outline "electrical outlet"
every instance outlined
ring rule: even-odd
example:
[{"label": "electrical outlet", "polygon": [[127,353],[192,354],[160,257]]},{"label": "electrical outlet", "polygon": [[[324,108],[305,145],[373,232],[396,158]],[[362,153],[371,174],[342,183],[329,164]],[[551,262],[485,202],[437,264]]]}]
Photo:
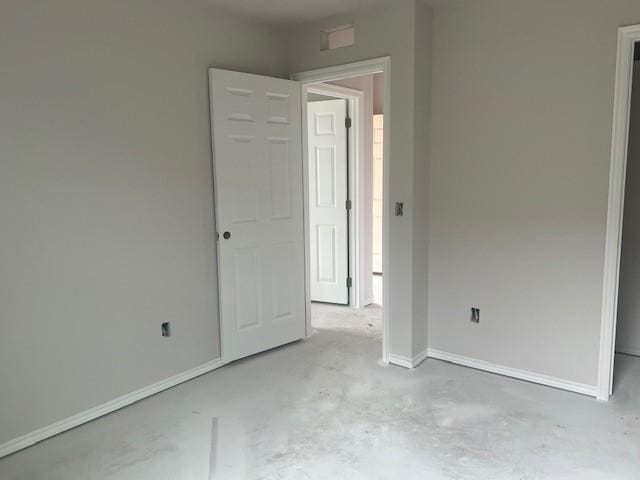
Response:
[{"label": "electrical outlet", "polygon": [[480,309],[478,308],[472,307],[471,310],[471,314],[470,321],[473,323],[479,323],[480,321]]},{"label": "electrical outlet", "polygon": [[161,332],[163,337],[168,337],[171,335],[170,322],[163,322],[161,325]]}]

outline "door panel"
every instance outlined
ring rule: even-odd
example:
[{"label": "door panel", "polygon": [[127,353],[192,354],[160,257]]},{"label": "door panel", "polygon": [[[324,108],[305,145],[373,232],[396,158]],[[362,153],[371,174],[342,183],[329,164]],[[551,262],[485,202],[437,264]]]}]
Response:
[{"label": "door panel", "polygon": [[270,172],[271,220],[283,220],[291,218],[291,184],[290,180],[291,174],[291,160],[289,154],[291,147],[289,139],[283,138],[268,138],[269,147],[267,151],[269,159]]},{"label": "door panel", "polygon": [[298,82],[210,68],[210,78],[216,214],[216,223],[219,236],[218,247],[222,351],[224,360],[228,362],[305,337],[304,247],[300,91]]},{"label": "door panel", "polygon": [[334,145],[328,146],[317,146],[316,144],[315,149],[316,158],[315,173],[316,202],[315,207],[336,208],[336,149]]},{"label": "door panel", "polygon": [[229,178],[230,183],[236,187],[231,190],[232,203],[229,206],[232,212],[231,222],[235,224],[251,222],[256,222],[256,189],[255,182],[256,154],[255,138],[251,136],[228,135],[228,154],[235,159],[232,165],[225,166],[219,173]]},{"label": "door panel", "polygon": [[317,246],[318,268],[318,281],[326,283],[337,283],[336,252],[336,225],[317,225]]},{"label": "door panel", "polygon": [[257,248],[246,248],[234,250],[234,259],[235,289],[237,294],[235,298],[236,330],[239,331],[251,327],[259,326],[261,322],[260,301],[261,296],[260,285],[260,277],[259,254]]},{"label": "door panel", "polygon": [[349,293],[347,285],[348,267],[348,220],[346,202],[348,197],[347,184],[347,130],[344,123],[347,113],[346,100],[328,100],[308,103],[310,209],[310,224],[311,300],[341,304],[349,304]]}]

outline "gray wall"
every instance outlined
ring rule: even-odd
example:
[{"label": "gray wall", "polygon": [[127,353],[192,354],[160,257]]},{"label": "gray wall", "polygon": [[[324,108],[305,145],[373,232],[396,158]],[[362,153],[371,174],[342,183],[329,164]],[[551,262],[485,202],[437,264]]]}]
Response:
[{"label": "gray wall", "polygon": [[412,325],[412,350],[414,357],[427,349],[428,285],[428,211],[427,210],[430,156],[432,51],[433,25],[432,11],[423,1],[415,1],[414,28],[415,56],[414,65],[414,125],[414,162],[412,178],[413,186],[413,239],[412,266],[413,270],[412,307],[414,318]]},{"label": "gray wall", "polygon": [[629,139],[623,225],[622,249],[620,269],[619,301],[616,346],[617,351],[636,355],[640,355],[640,61],[635,61],[634,66]]},{"label": "gray wall", "polygon": [[[414,110],[415,106],[414,97],[416,77],[416,40],[424,37],[430,39],[430,32],[416,34],[416,28],[427,29],[431,26],[428,22],[416,23],[416,16],[427,20],[431,11],[426,7],[418,12],[415,0],[398,0],[386,7],[304,24],[291,30],[288,39],[288,66],[291,73],[390,55],[391,61],[390,85],[391,89],[391,112],[385,112],[385,125],[389,124],[390,144],[390,200],[404,202],[404,217],[389,217],[389,231],[388,248],[393,259],[385,276],[390,295],[388,306],[392,320],[389,324],[389,341],[391,353],[410,358],[417,354],[416,345],[426,346],[426,338],[422,338],[416,343],[413,338],[415,323],[421,323],[422,332],[426,334],[426,305],[413,302],[414,295],[426,296],[426,270],[414,270],[414,241],[424,242],[422,235],[414,240],[414,222],[421,217],[413,209],[426,209],[425,203],[416,204],[414,200]],[[355,44],[350,47],[320,52],[319,35],[320,30],[342,25],[347,23],[353,24],[355,29]],[[418,245],[419,250],[426,256],[426,245]],[[426,258],[419,258],[418,266],[426,265]],[[430,50],[430,46],[421,44],[418,48]],[[414,291],[415,287],[424,287],[424,290]]]},{"label": "gray wall", "polygon": [[[617,27],[640,22],[640,3],[635,0],[452,0],[434,9],[432,117],[432,156],[429,204],[430,228],[429,347],[512,367],[593,385],[597,382],[605,230],[610,154]],[[480,325],[469,323],[470,306],[481,308]]]},{"label": "gray wall", "polygon": [[[210,65],[274,75],[283,75],[282,39],[270,30],[213,12],[204,2],[163,0],[60,0],[54,3],[32,0],[3,0],[0,18],[0,216],[3,237],[0,243],[0,443],[219,357],[207,72]],[[168,340],[160,337],[160,322],[172,321],[173,335]]]}]

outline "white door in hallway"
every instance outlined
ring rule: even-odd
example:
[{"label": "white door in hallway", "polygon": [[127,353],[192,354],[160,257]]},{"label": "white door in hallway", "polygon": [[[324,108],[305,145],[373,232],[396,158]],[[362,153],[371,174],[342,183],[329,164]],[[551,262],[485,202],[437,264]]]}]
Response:
[{"label": "white door in hallway", "polygon": [[308,133],[310,233],[310,281],[311,300],[340,304],[349,304],[349,289],[347,285],[348,269],[348,186],[347,129],[345,123],[347,115],[347,104],[345,99],[308,102]]},{"label": "white door in hallway", "polygon": [[303,338],[305,334],[304,240],[300,84],[292,81],[216,69],[209,69],[210,83],[216,214],[221,325],[221,345],[224,362],[228,362]]}]

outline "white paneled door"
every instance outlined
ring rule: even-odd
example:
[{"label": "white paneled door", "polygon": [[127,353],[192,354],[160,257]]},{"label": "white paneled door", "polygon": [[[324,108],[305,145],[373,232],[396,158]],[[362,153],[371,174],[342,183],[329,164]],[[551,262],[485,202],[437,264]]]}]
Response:
[{"label": "white paneled door", "polygon": [[340,304],[349,304],[349,289],[347,285],[348,269],[348,214],[347,205],[348,195],[347,132],[345,121],[347,114],[346,99],[308,102],[308,129],[310,245],[310,288],[311,300]]},{"label": "white paneled door", "polygon": [[228,362],[303,338],[305,334],[304,246],[300,84],[292,81],[210,68],[210,81],[216,212],[222,348],[224,361]]}]

